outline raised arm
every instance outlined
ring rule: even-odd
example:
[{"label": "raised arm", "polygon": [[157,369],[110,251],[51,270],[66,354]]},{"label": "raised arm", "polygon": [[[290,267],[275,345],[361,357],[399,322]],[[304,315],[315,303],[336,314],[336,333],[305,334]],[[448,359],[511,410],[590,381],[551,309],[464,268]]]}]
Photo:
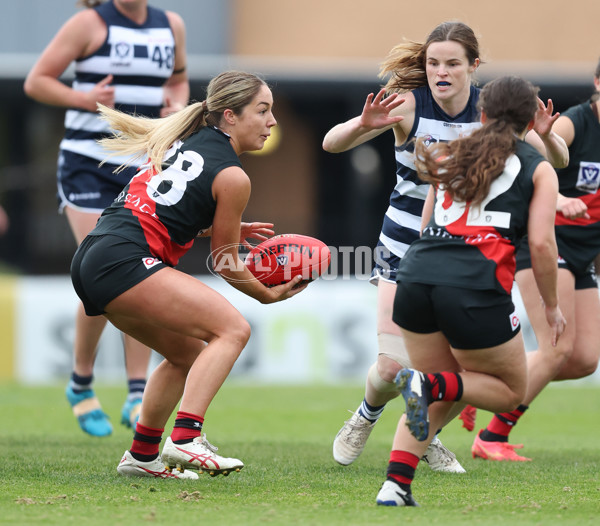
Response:
[{"label": "raised arm", "polygon": [[410,93],[401,97],[395,93],[384,98],[385,90],[381,89],[375,96],[371,92],[367,97],[362,113],[358,116],[335,126],[325,135],[323,142],[323,149],[331,153],[339,153],[353,148],[379,135],[404,120],[406,112],[414,109],[414,98]]},{"label": "raised arm", "polygon": [[563,137],[554,130],[554,125],[559,118],[560,113],[553,113],[553,102],[549,98],[546,106],[542,100],[538,98],[538,109],[535,116],[535,120],[534,129],[527,134],[526,140],[540,151],[555,168],[563,168],[569,165],[569,156],[568,145]]}]

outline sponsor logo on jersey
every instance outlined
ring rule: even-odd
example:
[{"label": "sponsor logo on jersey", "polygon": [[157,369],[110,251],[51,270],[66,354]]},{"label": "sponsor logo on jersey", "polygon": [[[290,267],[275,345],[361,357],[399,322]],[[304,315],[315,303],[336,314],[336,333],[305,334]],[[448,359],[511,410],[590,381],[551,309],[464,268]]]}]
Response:
[{"label": "sponsor logo on jersey", "polygon": [[149,269],[163,262],[160,259],[151,257],[145,257],[141,259],[143,263],[146,268]]},{"label": "sponsor logo on jersey", "polygon": [[509,317],[509,321],[513,332],[517,330],[518,329],[520,325],[520,321],[516,312],[515,310]]}]

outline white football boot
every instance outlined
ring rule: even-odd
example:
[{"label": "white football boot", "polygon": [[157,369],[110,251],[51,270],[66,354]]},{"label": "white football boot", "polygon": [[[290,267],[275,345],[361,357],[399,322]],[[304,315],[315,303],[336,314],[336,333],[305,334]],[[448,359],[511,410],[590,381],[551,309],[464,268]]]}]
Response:
[{"label": "white football boot", "polygon": [[413,498],[411,493],[404,490],[397,484],[390,480],[386,480],[383,484],[376,498],[377,505],[390,506],[413,506],[418,507],[419,505]]},{"label": "white football boot", "polygon": [[350,419],[346,421],[336,436],[333,443],[333,456],[335,461],[342,465],[348,465],[355,461],[361,454],[373,429],[375,424],[365,418],[356,411],[352,415]]},{"label": "white football boot", "polygon": [[138,461],[134,458],[128,450],[126,450],[117,468],[118,473],[125,476],[142,477],[150,477],[170,479],[186,479],[195,480],[199,478],[195,472],[187,470],[181,471],[168,469],[161,460],[160,456],[154,460],[147,462]]},{"label": "white football boot", "polygon": [[180,471],[186,469],[195,469],[202,473],[206,472],[213,476],[221,474],[225,476],[234,471],[239,472],[244,466],[243,461],[233,458],[222,457],[215,452],[219,449],[207,441],[206,435],[194,438],[193,442],[182,444],[174,444],[170,437],[166,439],[162,454],[163,462],[171,469],[176,468]]},{"label": "white football boot", "polygon": [[458,461],[453,453],[444,446],[437,436],[435,436],[429,445],[421,460],[428,464],[430,468],[434,471],[452,473],[465,473],[466,471]]}]

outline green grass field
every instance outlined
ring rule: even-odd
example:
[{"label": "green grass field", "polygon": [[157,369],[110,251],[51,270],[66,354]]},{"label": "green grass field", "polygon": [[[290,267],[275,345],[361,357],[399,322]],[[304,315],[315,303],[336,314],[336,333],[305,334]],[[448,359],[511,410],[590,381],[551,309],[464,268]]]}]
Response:
[{"label": "green grass field", "polygon": [[[600,519],[600,387],[570,384],[547,388],[513,433],[513,440],[526,443],[524,454],[535,459],[529,463],[499,463],[471,459],[470,451],[473,435],[460,427],[460,420],[450,423],[440,437],[453,450],[468,472],[463,475],[433,473],[421,462],[412,489],[420,508],[384,508],[375,505],[375,496],[384,478],[393,431],[403,405],[400,399],[390,404],[374,431],[361,458],[348,468],[337,465],[331,457],[331,444],[337,430],[362,398],[362,386],[258,387],[226,383],[206,415],[205,430],[210,441],[220,447],[219,454],[241,458],[247,467],[225,478],[202,475],[198,481],[123,478],[115,470],[123,451],[130,446],[132,433],[117,423],[125,389],[101,386],[96,390],[116,428],[112,436],[100,440],[82,434],[64,400],[63,387],[33,388],[0,383],[0,524],[95,525],[179,524],[301,525],[442,524],[511,525],[597,524]],[[479,411],[476,430],[486,425],[491,414]]]}]

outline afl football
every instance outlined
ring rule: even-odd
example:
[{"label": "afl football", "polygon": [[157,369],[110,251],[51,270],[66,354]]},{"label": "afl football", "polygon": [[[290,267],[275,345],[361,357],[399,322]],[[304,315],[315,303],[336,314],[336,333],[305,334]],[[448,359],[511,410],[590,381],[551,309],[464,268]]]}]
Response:
[{"label": "afl football", "polygon": [[313,237],[296,234],[282,234],[271,238],[254,247],[247,255],[245,259],[246,266],[259,281],[267,286],[275,286],[288,282],[298,275],[302,276],[303,281],[311,281],[322,275],[329,267],[331,256],[329,248],[321,241]]}]

